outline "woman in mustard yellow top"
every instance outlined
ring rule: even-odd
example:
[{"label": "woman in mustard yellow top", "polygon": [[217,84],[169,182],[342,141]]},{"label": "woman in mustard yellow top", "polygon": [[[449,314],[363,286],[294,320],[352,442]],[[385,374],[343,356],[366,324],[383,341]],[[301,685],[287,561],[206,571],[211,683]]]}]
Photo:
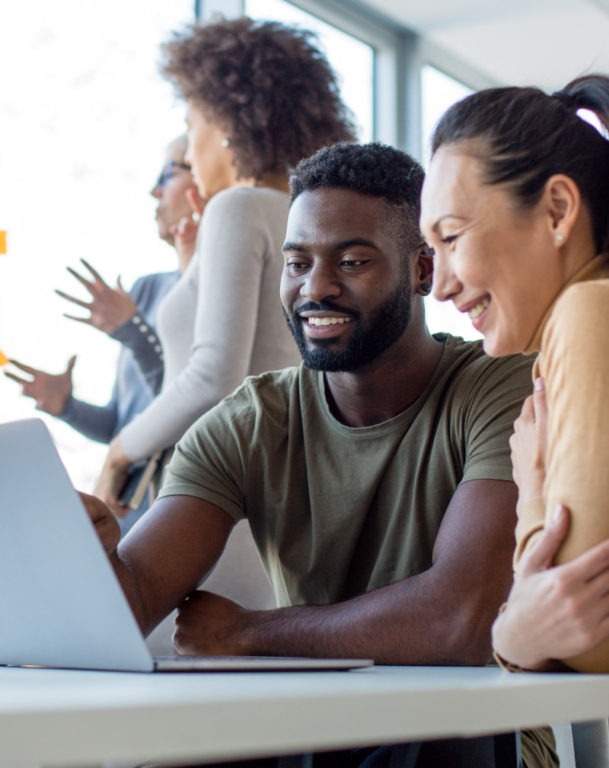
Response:
[{"label": "woman in mustard yellow top", "polygon": [[[551,96],[533,88],[498,88],[475,93],[452,107],[439,122],[432,141],[432,157],[422,199],[422,230],[435,252],[434,293],[441,300],[452,300],[459,311],[468,313],[475,328],[483,334],[485,351],[492,356],[539,352],[534,373],[540,393],[543,382],[547,404],[547,437],[542,456],[535,457],[539,440],[533,433],[527,457],[526,440],[517,448],[515,479],[519,487],[516,563],[516,585],[494,628],[497,653],[515,666],[543,670],[557,658],[582,671],[609,671],[609,584],[605,564],[603,585],[590,575],[576,601],[565,600],[555,585],[565,572],[556,567],[540,588],[540,578],[552,568],[530,564],[534,546],[560,503],[571,509],[571,527],[555,563],[573,562],[572,568],[592,568],[588,561],[572,560],[609,536],[609,264],[606,254],[609,238],[609,140],[578,112],[583,108],[596,112],[600,126],[609,126],[609,77],[597,75],[580,78]],[[558,637],[550,629],[556,626],[563,628]],[[549,631],[539,633],[540,622]]]}]

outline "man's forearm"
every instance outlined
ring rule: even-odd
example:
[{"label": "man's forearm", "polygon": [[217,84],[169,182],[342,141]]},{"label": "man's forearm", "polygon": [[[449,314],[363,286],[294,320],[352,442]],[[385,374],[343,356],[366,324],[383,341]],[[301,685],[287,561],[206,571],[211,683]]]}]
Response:
[{"label": "man's forearm", "polygon": [[342,603],[325,606],[298,606],[262,611],[249,611],[226,599],[206,592],[197,592],[180,608],[177,619],[176,647],[182,653],[307,656],[320,657],[373,657],[377,663],[396,664],[484,664],[491,658],[490,627],[505,590],[501,590],[490,596],[487,591],[475,598],[475,590],[456,591],[443,595],[428,572]]},{"label": "man's forearm", "polygon": [[372,657],[378,664],[451,665],[484,664],[491,658],[490,627],[497,608],[475,618],[471,606],[430,605],[429,597],[412,595],[413,591],[403,582],[340,604],[328,606],[299,606],[252,613],[245,623],[242,637],[249,654],[296,655],[319,657]]},{"label": "man's forearm", "polygon": [[179,609],[174,640],[181,653],[229,653],[257,655],[287,655],[373,657],[378,663],[395,664],[482,665],[491,659],[491,626],[501,603],[506,599],[512,580],[511,564],[516,488],[511,482],[486,480],[463,483],[454,494],[435,541],[432,564],[423,572],[344,602],[326,606],[297,606],[266,611],[248,611],[226,599],[206,593],[193,594]]},{"label": "man's forearm", "polygon": [[153,622],[152,617],[148,616],[146,610],[139,583],[136,574],[133,569],[129,567],[128,562],[120,556],[119,552],[114,552],[110,557],[110,561],[122,589],[138,624],[144,635],[148,634],[156,625],[158,621]]}]

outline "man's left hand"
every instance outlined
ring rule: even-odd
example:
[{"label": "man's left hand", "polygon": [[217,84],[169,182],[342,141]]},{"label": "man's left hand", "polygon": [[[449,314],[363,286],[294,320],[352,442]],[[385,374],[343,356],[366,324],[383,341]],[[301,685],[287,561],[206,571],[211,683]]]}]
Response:
[{"label": "man's left hand", "polygon": [[247,648],[246,631],[251,625],[253,618],[258,612],[247,610],[227,598],[205,591],[196,591],[183,602],[178,609],[173,637],[173,643],[177,652],[184,655],[247,655],[252,652]]}]

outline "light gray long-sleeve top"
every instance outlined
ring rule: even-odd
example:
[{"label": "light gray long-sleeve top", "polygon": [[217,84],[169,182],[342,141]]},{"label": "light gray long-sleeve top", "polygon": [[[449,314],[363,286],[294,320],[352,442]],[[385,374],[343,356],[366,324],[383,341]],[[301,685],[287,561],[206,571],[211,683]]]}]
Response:
[{"label": "light gray long-sleeve top", "polygon": [[289,195],[276,190],[243,186],[231,188],[215,195],[206,206],[201,222],[195,256],[182,277],[164,299],[157,313],[157,329],[163,346],[165,369],[162,391],[146,409],[120,432],[125,453],[135,462],[174,444],[194,421],[237,387],[246,376],[299,364],[300,356],[282,315],[279,293],[280,280],[283,264],[282,249],[289,207]]}]

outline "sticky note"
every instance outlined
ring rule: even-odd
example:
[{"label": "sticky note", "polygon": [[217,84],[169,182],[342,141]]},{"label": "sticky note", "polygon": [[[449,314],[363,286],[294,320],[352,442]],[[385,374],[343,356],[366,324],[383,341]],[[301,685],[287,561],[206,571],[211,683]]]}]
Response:
[{"label": "sticky note", "polygon": [[1,367],[9,363],[9,360],[5,354],[0,350],[0,367]]},{"label": "sticky note", "polygon": [[3,230],[0,230],[0,254],[6,254],[7,252],[7,232]]}]

